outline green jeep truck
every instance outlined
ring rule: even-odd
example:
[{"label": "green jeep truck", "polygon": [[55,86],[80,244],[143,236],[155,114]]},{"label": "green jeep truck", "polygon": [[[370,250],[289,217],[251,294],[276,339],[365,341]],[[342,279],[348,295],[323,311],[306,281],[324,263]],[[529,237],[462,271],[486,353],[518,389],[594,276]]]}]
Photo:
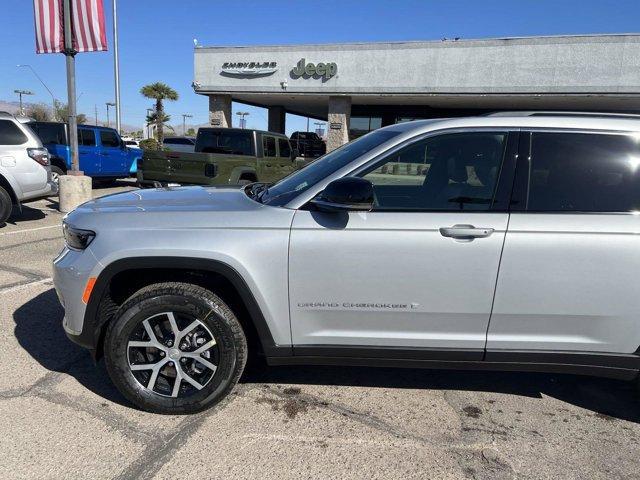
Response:
[{"label": "green jeep truck", "polygon": [[195,153],[168,151],[144,150],[142,162],[138,164],[137,178],[141,186],[153,186],[157,184],[212,185],[229,185],[246,184],[259,181],[269,183],[280,179],[310,162],[298,158],[298,152],[292,148],[288,138],[284,134],[255,130],[228,128],[200,128],[196,138]]}]

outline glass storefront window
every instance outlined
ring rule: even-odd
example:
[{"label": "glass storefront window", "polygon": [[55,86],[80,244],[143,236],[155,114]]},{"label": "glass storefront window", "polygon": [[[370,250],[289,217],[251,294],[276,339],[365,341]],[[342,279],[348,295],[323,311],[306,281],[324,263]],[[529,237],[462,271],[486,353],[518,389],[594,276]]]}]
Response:
[{"label": "glass storefront window", "polygon": [[382,127],[382,117],[362,117],[352,116],[350,120],[350,125],[349,136],[350,140],[355,139],[371,131]]}]

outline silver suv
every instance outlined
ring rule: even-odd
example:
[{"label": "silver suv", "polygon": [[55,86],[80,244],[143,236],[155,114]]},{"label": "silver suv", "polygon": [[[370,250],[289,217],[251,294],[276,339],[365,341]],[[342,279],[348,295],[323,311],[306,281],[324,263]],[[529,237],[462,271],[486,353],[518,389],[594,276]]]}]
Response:
[{"label": "silver suv", "polygon": [[5,112],[0,112],[0,227],[4,225],[10,216],[13,206],[20,206],[21,202],[57,194],[57,187],[51,179],[51,171],[48,151],[44,148],[36,134],[25,124],[32,119],[24,117],[16,117]]},{"label": "silver suv", "polygon": [[254,184],[241,188],[172,188],[130,192],[91,201],[70,214],[63,223],[67,246],[54,262],[56,290],[65,309],[64,327],[70,338],[104,358],[111,378],[124,395],[142,409],[166,413],[199,412],[224,397],[239,379],[249,353],[260,352],[271,365],[297,364],[372,365],[491,370],[552,371],[635,379],[640,369],[640,300],[637,275],[640,270],[640,119],[623,116],[524,114],[410,122],[379,129],[330,153],[305,168],[272,185]]}]

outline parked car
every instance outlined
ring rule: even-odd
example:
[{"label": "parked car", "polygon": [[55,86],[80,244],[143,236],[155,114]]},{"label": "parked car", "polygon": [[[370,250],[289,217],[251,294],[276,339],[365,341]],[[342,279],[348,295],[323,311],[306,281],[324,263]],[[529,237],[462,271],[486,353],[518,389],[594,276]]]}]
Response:
[{"label": "parked car", "polygon": [[[78,134],[79,168],[86,175],[96,179],[111,179],[127,177],[135,174],[137,170],[137,161],[143,155],[140,149],[127,147],[115,129],[104,127],[88,125],[78,125]],[[53,177],[56,182],[59,175],[64,175],[71,167],[71,158],[69,145],[68,124],[59,122],[41,122],[37,121],[28,124],[36,132],[51,155],[51,165]]]},{"label": "parked car", "polygon": [[163,145],[165,149],[172,151],[184,152],[188,152],[193,153],[195,146],[195,137],[165,137],[163,140]]},{"label": "parked car", "polygon": [[17,117],[5,112],[0,112],[0,227],[4,225],[11,215],[13,206],[20,206],[22,202],[45,197],[57,194],[57,185],[52,181],[49,154],[33,131],[25,124],[30,120],[25,117]]},{"label": "parked car", "polygon": [[256,130],[228,128],[200,128],[196,138],[195,153],[161,151],[157,150],[144,150],[142,163],[138,163],[138,181],[141,186],[153,186],[156,182],[195,185],[233,185],[257,182],[273,182],[287,175],[306,163],[297,159],[297,153],[291,146],[288,138],[281,134]]},{"label": "parked car", "polygon": [[135,139],[123,137],[122,139],[124,144],[128,147],[133,148],[140,148],[139,141]]},{"label": "parked car", "polygon": [[640,368],[640,300],[637,277],[640,264],[640,119],[564,114],[512,115],[417,121],[380,128],[336,150],[273,185],[255,184],[240,189],[187,187],[128,192],[91,201],[67,216],[64,225],[67,246],[54,263],[54,285],[65,308],[64,327],[71,339],[105,358],[108,372],[123,395],[142,409],[165,413],[190,413],[211,406],[230,392],[243,371],[248,354],[261,352],[270,365],[310,364],[392,366],[490,370],[549,371],[637,379]]},{"label": "parked car", "polygon": [[301,156],[316,158],[326,154],[326,143],[314,132],[293,132],[290,138],[292,144],[299,152]]}]

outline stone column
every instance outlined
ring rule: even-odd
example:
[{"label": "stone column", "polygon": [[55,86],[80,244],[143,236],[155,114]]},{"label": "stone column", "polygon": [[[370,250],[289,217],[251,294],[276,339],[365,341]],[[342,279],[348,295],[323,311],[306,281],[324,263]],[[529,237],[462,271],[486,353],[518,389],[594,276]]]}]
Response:
[{"label": "stone column", "polygon": [[268,131],[284,134],[285,130],[286,113],[283,106],[272,106],[268,108]]},{"label": "stone column", "polygon": [[215,127],[219,127],[228,128],[232,127],[232,115],[231,108],[232,100],[230,95],[224,94],[217,94],[215,95],[209,95],[209,116],[210,124]]},{"label": "stone column", "polygon": [[327,152],[334,150],[349,141],[349,129],[351,110],[351,97],[345,96],[330,96],[328,106],[327,139]]}]

